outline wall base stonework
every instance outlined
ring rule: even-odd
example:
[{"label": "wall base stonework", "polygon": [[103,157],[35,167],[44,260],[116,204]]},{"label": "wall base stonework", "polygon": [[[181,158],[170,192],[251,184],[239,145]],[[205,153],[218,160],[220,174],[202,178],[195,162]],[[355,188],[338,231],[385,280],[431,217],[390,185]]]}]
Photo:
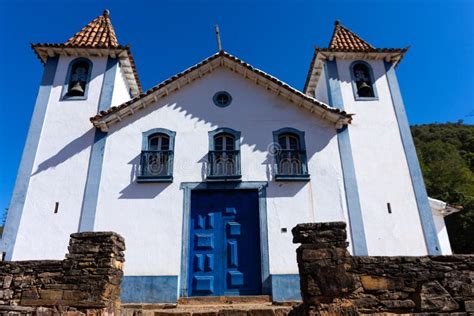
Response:
[{"label": "wall base stonework", "polygon": [[414,314],[419,313],[441,314],[446,313],[459,313],[463,315],[474,312],[474,255],[407,257],[352,257],[347,250],[346,224],[342,222],[332,222],[330,223],[314,223],[297,225],[292,231],[294,237],[293,242],[301,244],[297,251],[297,257],[300,275],[300,283],[303,303],[296,312],[308,315],[350,315],[382,313]]},{"label": "wall base stonework", "polygon": [[16,315],[88,315],[110,315],[119,314],[120,306],[120,284],[122,280],[125,244],[121,236],[112,232],[87,232],[71,234],[66,260],[23,261],[13,262],[0,262],[0,313]]}]

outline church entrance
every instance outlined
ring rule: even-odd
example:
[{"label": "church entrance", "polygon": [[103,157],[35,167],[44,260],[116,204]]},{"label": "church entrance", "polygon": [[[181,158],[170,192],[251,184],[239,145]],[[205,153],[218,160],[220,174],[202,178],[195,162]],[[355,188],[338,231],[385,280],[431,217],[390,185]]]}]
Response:
[{"label": "church entrance", "polygon": [[188,269],[188,296],[252,295],[262,294],[259,213],[258,190],[248,190],[192,190],[191,195],[191,208]]}]

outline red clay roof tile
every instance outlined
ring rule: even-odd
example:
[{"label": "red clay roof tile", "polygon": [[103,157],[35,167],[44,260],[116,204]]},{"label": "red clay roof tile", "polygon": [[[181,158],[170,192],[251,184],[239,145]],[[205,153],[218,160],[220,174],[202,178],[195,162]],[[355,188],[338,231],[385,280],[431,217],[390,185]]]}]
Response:
[{"label": "red clay roof tile", "polygon": [[329,44],[329,49],[341,49],[355,51],[363,51],[375,49],[375,48],[350,30],[341,25],[339,21],[336,21],[335,24],[334,32]]},{"label": "red clay roof tile", "polygon": [[70,38],[65,44],[67,46],[81,47],[98,48],[113,48],[120,47],[113,27],[110,19],[108,10],[104,10],[103,15],[96,18],[88,24],[80,31]]}]

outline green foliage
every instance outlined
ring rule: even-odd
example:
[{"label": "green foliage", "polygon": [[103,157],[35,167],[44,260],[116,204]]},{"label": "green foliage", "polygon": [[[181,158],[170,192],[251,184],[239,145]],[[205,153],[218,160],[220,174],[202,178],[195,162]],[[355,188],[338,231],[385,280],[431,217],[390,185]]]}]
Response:
[{"label": "green foliage", "polygon": [[464,207],[463,211],[456,213],[445,218],[448,232],[453,252],[458,253],[474,253],[474,126],[464,125],[462,121],[456,123],[417,125],[411,128],[429,197],[443,200],[453,205],[460,205]]}]

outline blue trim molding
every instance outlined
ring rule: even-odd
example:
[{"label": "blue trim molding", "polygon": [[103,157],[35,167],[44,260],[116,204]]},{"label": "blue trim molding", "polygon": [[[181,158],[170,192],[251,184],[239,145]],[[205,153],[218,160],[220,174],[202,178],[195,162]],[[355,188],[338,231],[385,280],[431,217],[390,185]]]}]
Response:
[{"label": "blue trim molding", "polygon": [[2,238],[2,250],[6,252],[5,259],[10,261],[13,255],[13,251],[15,244],[29,184],[38,147],[41,133],[43,126],[47,108],[57,68],[59,57],[55,56],[47,59],[45,66],[30,125],[21,160],[14,189],[12,195]]},{"label": "blue trim molding", "polygon": [[178,276],[124,276],[121,285],[121,301],[124,303],[176,303],[178,298],[177,296],[178,292]]},{"label": "blue trim molding", "polygon": [[[89,166],[83,200],[79,225],[78,229],[80,232],[89,231],[93,231],[94,227],[99,188],[100,184],[107,134],[97,129],[95,130],[94,141],[91,150],[89,162]],[[118,70],[119,64],[119,60],[116,58],[111,58],[109,57],[107,61],[98,108],[98,112],[103,111],[111,106],[115,80],[115,76]]]},{"label": "blue trim molding", "polygon": [[272,132],[273,134],[273,140],[275,144],[279,144],[278,139],[279,135],[281,134],[285,134],[287,133],[296,135],[299,138],[300,146],[302,150],[306,150],[305,139],[305,132],[303,131],[298,130],[294,128],[288,127],[284,127],[286,128],[281,128],[277,130]]},{"label": "blue trim molding", "polygon": [[[362,213],[358,188],[353,159],[349,132],[346,126],[338,131],[337,136],[342,169],[344,181],[344,185],[347,205],[353,250],[353,254],[357,256],[367,256],[368,252]],[[338,73],[336,60],[327,61],[325,65],[326,69],[326,76],[328,91],[328,99],[331,106],[344,110],[342,95]]]},{"label": "blue trim molding", "polygon": [[398,123],[399,130],[407,161],[418,209],[428,253],[430,255],[441,255],[441,250],[431,210],[429,205],[428,198],[422,174],[412,136],[402,97],[400,91],[394,65],[389,62],[384,62],[385,65],[386,75],[394,109]]},{"label": "blue trim molding", "polygon": [[235,140],[235,148],[236,150],[240,150],[240,144],[241,132],[229,128],[221,127],[223,128],[218,128],[212,131],[208,131],[209,143],[209,150],[211,151],[215,150],[214,139],[214,137],[218,135],[218,134],[225,133],[229,134],[233,136]]},{"label": "blue trim molding", "polygon": [[271,276],[272,296],[272,300],[277,302],[294,301],[301,301],[302,299],[300,289],[300,278],[298,274],[272,274]]},{"label": "blue trim molding", "polygon": [[[354,97],[356,101],[371,101],[378,100],[378,96],[376,87],[375,83],[375,79],[371,65],[367,62],[358,60],[351,63],[350,68],[350,72],[351,76],[352,86]],[[356,80],[353,67],[358,64],[362,64],[367,67],[369,74],[369,78],[374,96],[372,97],[361,97],[358,95],[357,88]]]},{"label": "blue trim molding", "polygon": [[175,140],[176,132],[167,129],[161,128],[156,128],[152,129],[142,133],[143,136],[142,141],[142,150],[149,150],[148,146],[149,138],[157,134],[163,134],[168,136],[169,138],[169,148],[174,151],[174,144]]},{"label": "blue trim molding", "polygon": [[[71,61],[68,67],[67,76],[66,74],[65,82],[62,89],[61,96],[61,101],[72,100],[86,100],[87,98],[89,85],[91,77],[92,70],[93,64],[89,59],[83,57],[79,57]],[[89,65],[88,67],[88,71],[86,77],[86,83],[85,87],[84,94],[83,96],[72,96],[68,95],[69,89],[69,85],[71,81],[72,71],[73,66],[79,62],[85,62]]]},{"label": "blue trim molding", "polygon": [[179,291],[180,297],[184,297],[188,296],[188,261],[189,251],[190,229],[191,203],[191,194],[192,190],[217,190],[254,189],[258,190],[259,206],[260,240],[262,284],[262,294],[271,294],[271,281],[269,271],[268,231],[267,222],[266,188],[268,184],[267,182],[204,182],[185,182],[180,185],[184,195],[183,204],[182,244],[181,255],[181,266]]}]

